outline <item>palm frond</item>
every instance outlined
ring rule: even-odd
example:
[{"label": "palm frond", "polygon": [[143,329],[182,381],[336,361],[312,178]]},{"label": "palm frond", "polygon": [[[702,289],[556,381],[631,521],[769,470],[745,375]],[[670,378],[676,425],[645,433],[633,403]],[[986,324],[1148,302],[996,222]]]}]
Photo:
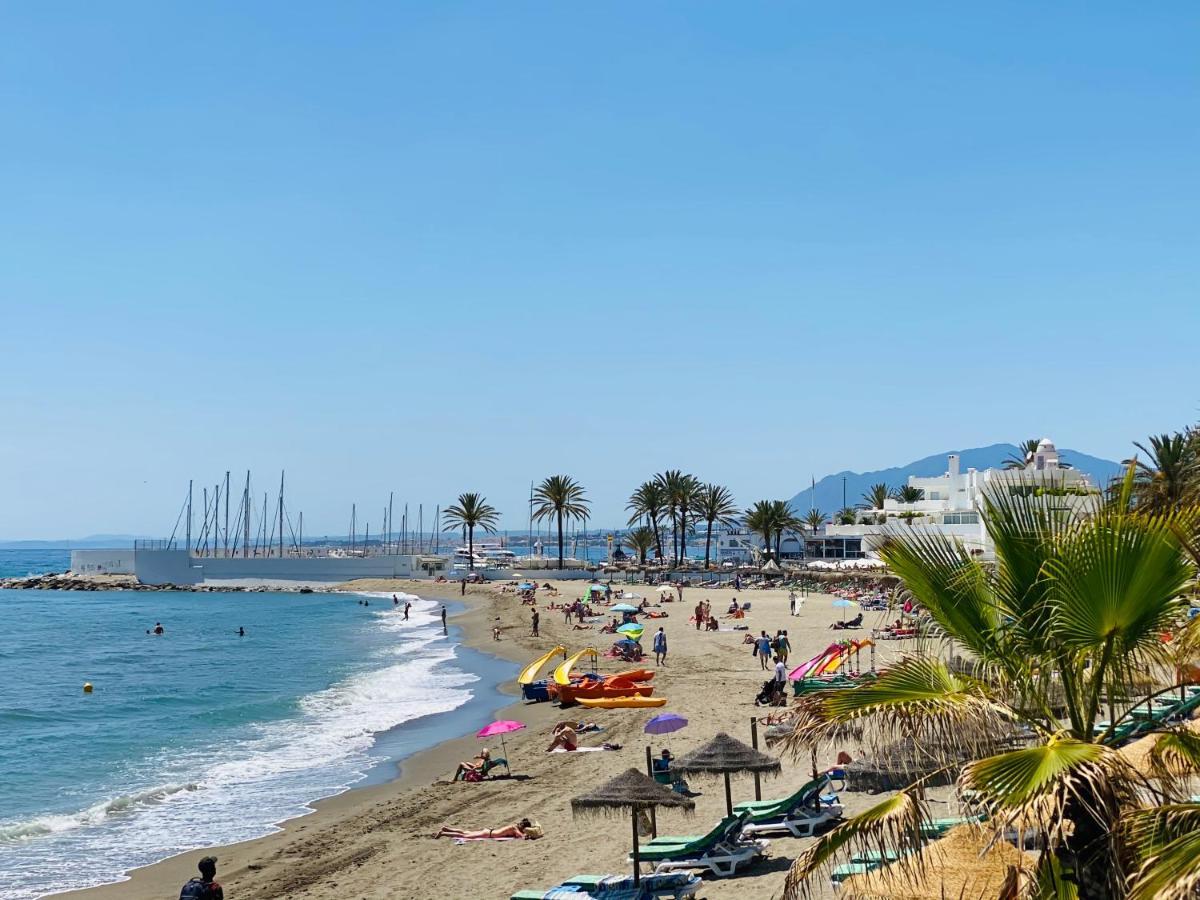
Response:
[{"label": "palm frond", "polygon": [[900,858],[893,864],[896,874],[919,875],[923,864],[922,855],[918,852],[922,844],[921,823],[927,816],[927,811],[915,791],[910,789],[896,794],[855,816],[848,818],[821,838],[794,861],[785,881],[783,900],[798,900],[814,896],[814,881],[822,886],[826,879],[815,877],[827,869],[843,850],[866,854],[874,852],[886,857],[894,853]]},{"label": "palm frond", "polygon": [[1139,811],[1128,816],[1122,822],[1122,835],[1141,863],[1130,879],[1128,900],[1193,900],[1200,889],[1200,804],[1188,803],[1161,806]]}]

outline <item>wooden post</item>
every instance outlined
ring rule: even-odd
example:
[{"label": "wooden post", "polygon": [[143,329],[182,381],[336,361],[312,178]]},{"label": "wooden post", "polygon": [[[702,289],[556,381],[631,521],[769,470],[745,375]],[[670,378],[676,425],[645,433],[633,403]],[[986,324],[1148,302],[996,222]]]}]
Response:
[{"label": "wooden post", "polygon": [[[647,774],[652,780],[654,776],[651,745],[646,745],[646,756]],[[650,807],[650,814],[652,838],[657,838],[656,813],[656,808]]]},{"label": "wooden post", "polygon": [[635,805],[632,809],[632,831],[633,845],[632,849],[633,865],[633,877],[635,890],[639,888],[640,884],[640,867],[639,844],[638,821],[638,810]]},{"label": "wooden post", "polygon": [[732,816],[733,809],[731,796],[730,775],[728,772],[724,772],[725,794],[727,805],[727,815]]},{"label": "wooden post", "polygon": [[[758,740],[757,717],[751,717],[751,744],[754,749],[758,750]],[[760,773],[754,772],[755,798],[756,801],[761,801],[761,778]]]}]

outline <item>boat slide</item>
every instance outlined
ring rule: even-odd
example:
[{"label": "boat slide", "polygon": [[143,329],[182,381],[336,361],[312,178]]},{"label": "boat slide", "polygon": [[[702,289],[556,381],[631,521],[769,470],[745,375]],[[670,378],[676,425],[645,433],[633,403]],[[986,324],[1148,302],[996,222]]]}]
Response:
[{"label": "boat slide", "polygon": [[554,682],[561,686],[570,685],[570,670],[581,657],[590,653],[594,658],[598,656],[597,650],[592,647],[587,647],[573,655],[560,664],[554,671],[553,676]]},{"label": "boat slide", "polygon": [[527,685],[533,683],[537,678],[539,672],[553,658],[561,653],[566,653],[566,648],[560,645],[555,647],[544,655],[535,660],[526,666],[519,675],[517,680],[520,685]]}]

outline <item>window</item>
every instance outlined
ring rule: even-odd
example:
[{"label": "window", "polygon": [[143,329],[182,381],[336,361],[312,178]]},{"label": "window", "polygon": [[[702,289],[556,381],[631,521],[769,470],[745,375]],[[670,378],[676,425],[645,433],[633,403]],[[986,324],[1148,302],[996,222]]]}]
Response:
[{"label": "window", "polygon": [[948,513],[943,516],[942,523],[946,525],[959,524],[979,524],[979,518],[977,512],[964,512],[962,513]]}]

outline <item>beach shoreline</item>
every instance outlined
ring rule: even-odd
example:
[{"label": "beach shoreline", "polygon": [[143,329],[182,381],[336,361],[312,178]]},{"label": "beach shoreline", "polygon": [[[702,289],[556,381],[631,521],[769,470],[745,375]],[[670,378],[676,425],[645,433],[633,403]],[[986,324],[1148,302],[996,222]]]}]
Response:
[{"label": "beach shoreline", "polygon": [[[312,812],[279,824],[279,831],[241,843],[195,849],[128,872],[128,880],[52,895],[80,900],[158,900],[175,892],[194,873],[198,858],[211,854],[220,858],[218,877],[230,898],[319,898],[335,893],[356,897],[409,898],[460,896],[507,898],[516,889],[551,886],[574,873],[628,872],[628,827],[575,823],[568,799],[627,768],[645,766],[643,723],[658,710],[561,710],[547,703],[523,704],[511,682],[501,689],[514,698],[495,717],[520,719],[527,727],[506,739],[514,777],[474,784],[449,781],[458,761],[472,758],[481,746],[471,733],[439,742],[402,760],[396,777],[386,783],[354,788],[314,803]],[[683,753],[722,730],[748,741],[750,718],[763,713],[752,701],[766,676],[727,619],[718,633],[695,631],[687,622],[696,599],[707,598],[720,617],[733,592],[729,589],[686,588],[684,603],[662,604],[670,618],[646,623],[649,633],[664,623],[673,649],[655,681],[657,693],[671,697],[667,709],[690,718],[689,729],[653,742]],[[456,582],[368,581],[353,584],[354,592],[407,592],[427,599],[465,602],[467,609],[452,619],[467,647],[523,664],[559,643],[577,649],[593,642],[602,649],[612,639],[566,624],[560,611],[549,609],[540,590],[541,638],[529,637],[530,608],[495,585],[468,586],[465,598]],[[793,664],[820,651],[835,637],[827,628],[841,616],[824,595],[813,594],[799,616],[789,617],[786,590],[749,590],[739,594],[753,605],[743,624],[754,631],[792,628]],[[743,878],[705,882],[706,898],[739,897],[751,890],[768,898],[781,890],[788,860],[804,849],[807,840],[778,840],[768,863]],[[526,814],[548,829],[543,841],[457,846],[431,837],[443,822],[464,827],[499,827]],[[553,722],[575,717],[596,719],[605,730],[584,743],[622,743],[620,752],[555,755],[543,753]],[[662,831],[694,831],[724,814],[723,792],[701,785],[696,824],[668,814],[660,824]],[[762,786],[765,798],[794,789],[811,777],[807,761],[786,761],[783,776]],[[573,600],[583,585],[560,582],[560,600]],[[740,778],[735,789],[739,799],[747,799],[753,783]],[[871,798],[850,795],[846,808],[869,805]],[[635,586],[631,589],[656,600],[653,587]],[[503,640],[492,640],[492,626],[502,627]]]}]

